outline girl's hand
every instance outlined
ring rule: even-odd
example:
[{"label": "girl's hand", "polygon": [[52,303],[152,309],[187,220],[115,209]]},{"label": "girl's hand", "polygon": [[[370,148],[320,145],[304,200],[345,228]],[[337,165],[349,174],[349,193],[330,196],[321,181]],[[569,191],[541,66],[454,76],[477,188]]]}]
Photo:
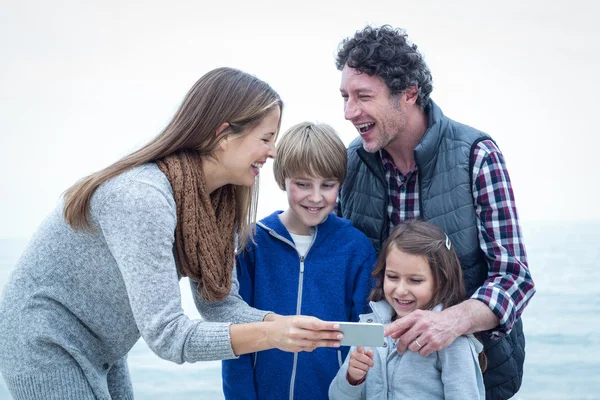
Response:
[{"label": "girl's hand", "polygon": [[267,338],[270,348],[277,348],[281,350],[290,352],[311,351],[318,347],[340,347],[339,341],[343,336],[339,329],[339,324],[332,322],[326,322],[314,317],[297,315],[295,316],[278,316],[270,321],[265,321],[268,327]]},{"label": "girl's hand", "polygon": [[359,346],[350,356],[347,377],[348,382],[352,385],[357,385],[361,383],[364,379],[369,369],[374,366],[373,355],[373,350],[369,349],[366,353],[363,346]]}]

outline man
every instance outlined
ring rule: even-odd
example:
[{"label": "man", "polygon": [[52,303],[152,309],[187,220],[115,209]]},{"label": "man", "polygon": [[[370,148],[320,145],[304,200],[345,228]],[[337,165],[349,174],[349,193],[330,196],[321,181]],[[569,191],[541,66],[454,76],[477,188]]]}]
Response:
[{"label": "man", "polygon": [[348,174],[339,194],[338,214],[350,220],[369,237],[378,252],[390,229],[403,220],[413,218],[428,220],[445,230],[461,261],[468,298],[460,304],[440,312],[416,311],[394,322],[385,331],[398,339],[397,349],[401,354],[407,349],[425,356],[448,346],[460,335],[479,332],[485,347],[488,364],[484,377],[487,399],[506,399],[512,397],[521,386],[525,343],[520,316],[535,291],[527,264],[511,185],[502,154],[493,140],[484,133],[449,119],[429,97],[432,90],[432,76],[416,45],[410,43],[405,32],[386,25],[379,28],[368,26],[340,44],[336,61],[338,69],[342,71],[341,93],[344,100],[345,118],[354,124],[360,136],[348,146]]}]

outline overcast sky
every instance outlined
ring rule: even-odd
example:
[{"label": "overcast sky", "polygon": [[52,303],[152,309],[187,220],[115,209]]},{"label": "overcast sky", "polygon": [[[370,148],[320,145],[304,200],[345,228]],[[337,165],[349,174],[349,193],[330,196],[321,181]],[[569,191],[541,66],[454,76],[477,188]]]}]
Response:
[{"label": "overcast sky", "polygon": [[[368,24],[404,27],[425,56],[434,77],[433,98],[447,116],[490,133],[504,152],[522,221],[600,219],[597,149],[600,77],[600,29],[596,19],[599,7],[594,2],[560,1],[498,2],[493,4],[477,1],[388,1],[352,2],[307,0],[299,2],[265,1],[83,1],[0,0],[0,166],[2,193],[0,197],[0,237],[29,237],[60,197],[61,193],[79,178],[104,167],[153,138],[163,128],[192,84],[202,75],[215,67],[228,66],[244,70],[270,83],[285,101],[283,129],[303,120],[326,122],[338,130],[346,144],[357,135],[351,124],[343,119],[343,105],[339,92],[340,76],[333,59],[339,41]],[[259,216],[286,207],[285,195],[274,184],[269,162],[262,172]]]}]

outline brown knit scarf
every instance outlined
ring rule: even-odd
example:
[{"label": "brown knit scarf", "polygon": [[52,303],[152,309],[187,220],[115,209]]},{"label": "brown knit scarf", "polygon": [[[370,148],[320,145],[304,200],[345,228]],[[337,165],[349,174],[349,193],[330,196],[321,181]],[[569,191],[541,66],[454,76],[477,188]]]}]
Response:
[{"label": "brown knit scarf", "polygon": [[173,189],[177,215],[175,238],[178,270],[181,276],[188,277],[199,284],[198,292],[205,300],[214,301],[225,298],[230,292],[234,252],[235,209],[236,211],[235,188],[231,185],[225,185],[209,195],[207,191],[202,159],[196,151],[185,150],[157,160],[158,166],[167,177]]}]

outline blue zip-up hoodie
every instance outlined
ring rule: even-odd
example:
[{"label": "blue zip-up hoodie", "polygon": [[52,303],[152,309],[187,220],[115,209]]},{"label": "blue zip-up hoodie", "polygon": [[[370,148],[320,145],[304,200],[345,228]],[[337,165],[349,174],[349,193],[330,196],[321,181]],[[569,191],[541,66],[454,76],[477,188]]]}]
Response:
[{"label": "blue zip-up hoodie", "polygon": [[[376,260],[375,250],[367,237],[347,221],[331,214],[320,224],[313,228],[314,237],[305,257],[300,257],[289,233],[279,218],[280,210],[258,222],[255,242],[236,258],[236,264],[240,295],[251,306],[260,309],[267,309],[282,315],[310,315],[327,321],[358,321],[359,315],[369,311],[367,298],[372,286],[371,272]],[[226,399],[327,399],[329,386],[346,357],[349,347],[345,346],[338,349],[330,348],[319,348],[311,352],[290,353],[274,349],[248,355],[242,355],[239,359],[223,361],[222,368],[223,387]]]}]

